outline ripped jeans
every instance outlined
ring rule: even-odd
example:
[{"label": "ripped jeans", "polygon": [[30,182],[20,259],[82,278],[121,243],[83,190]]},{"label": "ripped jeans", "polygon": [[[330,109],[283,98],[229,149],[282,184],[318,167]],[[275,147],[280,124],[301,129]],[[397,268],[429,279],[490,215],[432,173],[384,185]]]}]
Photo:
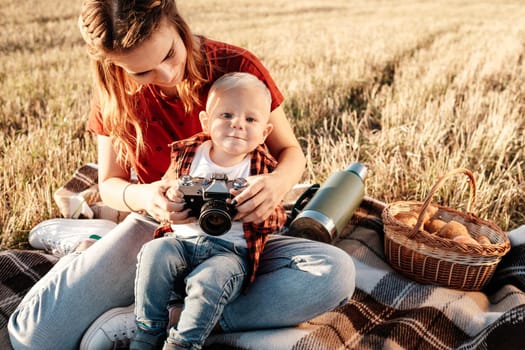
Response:
[{"label": "ripped jeans", "polygon": [[[27,294],[10,318],[8,328],[11,342],[15,350],[24,349],[54,350],[58,348],[65,350],[78,349],[83,333],[100,315],[112,308],[126,306],[134,303],[134,285],[138,253],[144,244],[152,239],[152,234],[158,224],[141,215],[132,213],[114,229],[81,254],[70,254],[62,258]],[[341,249],[328,244],[287,236],[271,235],[262,254],[257,276],[247,295],[242,294],[225,307],[219,322],[222,329],[226,332],[293,326],[326,312],[345,302],[353,294],[355,286],[355,268],[351,257]]]}]

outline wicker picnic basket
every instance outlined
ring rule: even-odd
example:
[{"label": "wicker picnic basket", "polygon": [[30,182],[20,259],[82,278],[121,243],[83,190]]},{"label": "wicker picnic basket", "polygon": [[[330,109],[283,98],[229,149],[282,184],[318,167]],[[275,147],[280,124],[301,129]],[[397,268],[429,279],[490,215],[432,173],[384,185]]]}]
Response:
[{"label": "wicker picnic basket", "polygon": [[[392,267],[407,277],[421,283],[439,285],[455,289],[475,291],[480,290],[488,283],[501,259],[510,250],[510,243],[506,234],[495,224],[477,217],[470,212],[475,200],[476,186],[474,177],[470,169],[458,168],[441,177],[431,189],[424,202],[410,201],[398,201],[387,205],[382,213],[382,217],[384,225],[384,251],[387,259]],[[447,222],[451,220],[458,221],[466,227],[473,239],[477,239],[481,235],[488,236],[490,244],[459,243],[425,231],[423,224],[423,216],[429,206],[436,191],[445,181],[456,174],[464,174],[469,177],[470,195],[466,213],[437,204],[431,204],[438,209],[434,217]],[[401,212],[419,212],[417,224],[413,227],[399,221],[395,216]]]}]

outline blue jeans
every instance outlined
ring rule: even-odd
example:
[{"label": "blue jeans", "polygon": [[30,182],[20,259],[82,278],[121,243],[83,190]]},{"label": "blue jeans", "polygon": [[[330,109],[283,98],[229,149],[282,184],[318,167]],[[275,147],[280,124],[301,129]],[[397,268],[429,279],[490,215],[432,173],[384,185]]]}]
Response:
[{"label": "blue jeans", "polygon": [[[134,282],[136,273],[137,255],[144,244],[152,239],[152,234],[157,224],[138,214],[130,214],[123,222],[82,254],[71,254],[65,257],[29,291],[9,320],[8,329],[12,345],[16,349],[62,350],[78,349],[84,331],[102,314],[112,308],[130,305],[134,302]],[[355,269],[351,257],[341,249],[327,244],[287,236],[271,236],[262,255],[258,276],[246,295],[242,294],[226,306],[219,322],[223,330],[227,332],[256,329],[292,326],[330,310],[344,302],[353,294],[355,283]]]},{"label": "blue jeans", "polygon": [[213,237],[199,236],[191,238],[183,238],[169,237],[152,241],[145,244],[138,256],[137,274],[135,284],[135,313],[139,330],[154,335],[163,337],[168,323],[168,314],[167,307],[171,299],[184,300],[184,307],[177,326],[170,330],[169,337],[176,342],[190,348],[200,349],[221,316],[225,305],[236,298],[240,293],[249,270],[248,249],[243,247],[236,247],[233,243]]}]

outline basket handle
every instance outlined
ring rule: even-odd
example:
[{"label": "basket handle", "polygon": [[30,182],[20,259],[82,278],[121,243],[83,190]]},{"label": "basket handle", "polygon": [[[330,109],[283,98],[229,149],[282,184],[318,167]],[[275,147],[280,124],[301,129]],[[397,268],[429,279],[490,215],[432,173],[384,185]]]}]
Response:
[{"label": "basket handle", "polygon": [[468,176],[469,180],[470,190],[469,201],[467,207],[467,212],[471,214],[471,209],[474,204],[476,193],[476,184],[475,179],[471,171],[465,168],[456,168],[443,176],[438,180],[436,184],[432,187],[425,200],[421,208],[418,218],[418,220],[412,231],[409,233],[408,237],[413,238],[421,229],[424,223],[423,222],[424,214],[430,204],[433,197],[435,193],[442,184],[449,178],[457,174],[462,173]]}]

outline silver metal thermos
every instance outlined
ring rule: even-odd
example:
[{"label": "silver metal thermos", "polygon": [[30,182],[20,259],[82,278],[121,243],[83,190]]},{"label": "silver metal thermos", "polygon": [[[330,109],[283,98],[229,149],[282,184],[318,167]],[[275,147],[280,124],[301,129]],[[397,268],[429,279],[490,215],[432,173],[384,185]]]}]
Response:
[{"label": "silver metal thermos", "polygon": [[343,171],[338,171],[332,174],[318,190],[304,208],[291,223],[288,234],[292,236],[302,237],[314,240],[330,243],[336,240],[351,218],[354,212],[360,205],[364,196],[364,179],[368,169],[362,164],[357,162],[351,164]]}]

